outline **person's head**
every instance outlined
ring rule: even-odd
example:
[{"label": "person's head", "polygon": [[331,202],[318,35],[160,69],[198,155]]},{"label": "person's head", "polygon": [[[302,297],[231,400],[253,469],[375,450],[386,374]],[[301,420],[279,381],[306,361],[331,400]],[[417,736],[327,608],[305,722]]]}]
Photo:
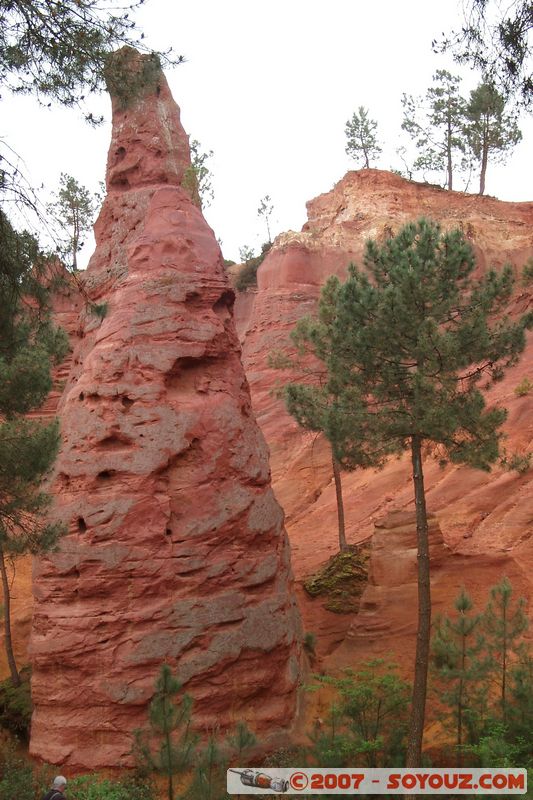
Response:
[{"label": "person's head", "polygon": [[60,775],[55,778],[52,785],[52,788],[58,790],[58,791],[62,791],[66,788],[67,782],[66,778]]}]

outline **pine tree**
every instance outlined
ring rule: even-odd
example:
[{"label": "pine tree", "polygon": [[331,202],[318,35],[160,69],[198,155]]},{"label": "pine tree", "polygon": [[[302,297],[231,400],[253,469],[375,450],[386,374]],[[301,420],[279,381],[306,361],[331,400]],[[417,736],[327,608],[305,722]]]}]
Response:
[{"label": "pine tree", "polygon": [[[0,85],[15,93],[29,93],[43,100],[54,100],[65,106],[76,106],[84,100],[86,93],[100,89],[104,86],[104,70],[108,54],[123,44],[131,44],[145,50],[140,33],[133,19],[133,12],[144,4],[144,0],[110,4],[101,0],[65,0],[60,3],[51,3],[47,0],[0,0]],[[171,53],[163,55],[167,63],[171,63]]]},{"label": "pine tree", "polygon": [[212,174],[210,170],[206,165],[207,160],[213,156],[213,151],[203,152],[201,143],[195,139],[191,139],[190,146],[191,164],[185,172],[182,185],[190,193],[192,198],[196,205],[201,209],[209,206],[214,197],[214,191],[212,185]]},{"label": "pine tree", "polygon": [[462,760],[461,749],[465,743],[472,743],[478,739],[481,721],[485,718],[488,698],[485,680],[489,666],[485,653],[485,642],[481,632],[482,614],[472,614],[473,602],[463,587],[454,604],[456,612],[455,619],[445,616],[437,620],[434,636],[432,642],[432,658],[439,697],[450,709],[455,724],[456,744]]},{"label": "pine tree", "polygon": [[484,613],[484,626],[491,663],[491,671],[498,688],[501,719],[505,726],[508,721],[509,695],[509,684],[514,662],[524,652],[519,642],[522,635],[528,628],[528,621],[525,612],[525,598],[520,598],[514,602],[512,585],[506,576],[502,581],[491,589],[489,602]]},{"label": "pine tree", "polygon": [[473,154],[480,164],[480,177],[479,194],[483,196],[485,189],[486,173],[489,160],[498,161],[504,161],[506,154],[522,139],[522,135],[513,116],[505,113],[506,99],[491,85],[487,83],[481,83],[471,94],[466,113],[468,122],[466,132],[469,146]]},{"label": "pine tree", "polygon": [[446,173],[446,186],[449,191],[453,189],[453,174],[458,158],[461,167],[464,167],[465,138],[464,131],[466,103],[459,93],[460,78],[452,75],[447,70],[439,70],[433,75],[434,86],[427,90],[425,98],[415,98],[404,94],[402,100],[404,115],[402,127],[411,137],[415,141],[418,155],[413,165],[413,169],[442,172]]},{"label": "pine tree", "polygon": [[227,783],[227,771],[228,761],[217,741],[216,733],[212,733],[208,738],[206,747],[195,757],[195,765],[191,783],[185,795],[186,800],[224,800],[228,797],[226,789]]},{"label": "pine tree", "polygon": [[530,0],[514,0],[510,3],[501,4],[493,0],[469,0],[463,5],[464,19],[461,29],[439,43],[433,42],[434,50],[451,50],[456,61],[462,64],[468,64],[480,70],[487,81],[493,85],[506,96],[515,95],[526,108],[530,107],[533,96],[533,78],[531,70],[531,31],[533,27],[533,8]]},{"label": "pine tree", "polygon": [[422,459],[424,443],[434,442],[442,457],[488,471],[499,455],[500,427],[506,416],[504,408],[487,409],[477,385],[482,378],[500,378],[504,367],[516,362],[525,345],[524,328],[532,322],[529,315],[510,323],[505,317],[491,324],[489,315],[503,308],[512,291],[513,277],[510,267],[498,274],[490,270],[482,280],[473,281],[474,259],[472,249],[459,230],[442,234],[440,226],[425,219],[405,226],[397,235],[381,244],[369,240],[364,256],[365,272],[352,264],[345,284],[332,276],[322,292],[317,319],[299,323],[311,348],[327,367],[327,392],[335,398],[328,416],[326,433],[342,466],[349,469],[365,463],[383,463],[388,454],[410,450],[416,511],[419,608],[412,709],[406,765],[420,766],[427,687],[431,616],[428,528]]},{"label": "pine tree", "polygon": [[48,206],[49,211],[54,215],[65,235],[64,245],[61,249],[62,254],[67,254],[70,260],[69,267],[77,272],[77,255],[83,244],[83,236],[91,229],[96,209],[96,199],[85,186],[80,185],[75,178],[65,173],[61,173],[60,180],[60,187],[56,194],[56,200]]},{"label": "pine tree", "polygon": [[271,244],[272,240],[271,236],[270,219],[273,212],[274,208],[270,195],[265,195],[261,200],[257,212],[258,216],[264,218],[267,230],[268,244]]},{"label": "pine tree", "polygon": [[[191,731],[191,722],[192,698],[186,694],[177,701],[182,685],[173,675],[168,664],[162,664],[155,686],[155,693],[150,705],[149,712],[150,731],[136,731],[134,751],[139,761],[151,770],[165,776],[167,780],[167,800],[175,800],[174,785],[174,776],[185,773],[191,765],[198,737]],[[159,742],[159,749],[154,753],[152,742],[154,738]]]},{"label": "pine tree", "polygon": [[255,736],[248,728],[245,722],[239,721],[233,734],[228,735],[228,743],[235,752],[236,764],[238,767],[243,766],[241,759],[244,753],[256,744],[257,740]]},{"label": "pine tree", "polygon": [[387,663],[381,659],[374,659],[362,663],[357,670],[345,669],[343,677],[320,676],[320,683],[334,687],[339,697],[332,706],[327,729],[315,731],[311,738],[314,744],[313,752],[320,766],[348,766],[363,759],[366,766],[370,768],[398,765],[404,747],[407,711],[409,700],[409,684],[398,676],[396,665]]},{"label": "pine tree", "polygon": [[369,118],[367,109],[360,105],[358,112],[354,112],[351,119],[346,122],[345,133],[347,141],[345,150],[347,154],[355,160],[363,159],[365,168],[370,168],[370,160],[378,157],[382,150],[378,142],[376,134],[377,128],[377,122]]},{"label": "pine tree", "polygon": [[53,463],[59,444],[58,426],[56,421],[47,425],[25,419],[23,415],[42,404],[51,387],[50,367],[52,359],[61,360],[68,346],[64,334],[54,329],[50,322],[45,305],[47,298],[43,274],[46,264],[33,237],[26,232],[20,233],[14,230],[4,213],[0,211],[0,573],[3,591],[5,645],[12,683],[18,687],[20,679],[12,647],[10,609],[10,586],[7,571],[8,563],[22,554],[41,554],[54,548],[63,530],[63,526],[46,522],[46,514],[51,498],[38,487]]}]

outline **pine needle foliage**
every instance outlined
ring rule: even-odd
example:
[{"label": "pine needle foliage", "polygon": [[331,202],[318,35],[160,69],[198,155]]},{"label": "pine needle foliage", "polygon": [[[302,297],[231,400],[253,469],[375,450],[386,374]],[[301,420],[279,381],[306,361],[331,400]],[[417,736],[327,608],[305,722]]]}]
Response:
[{"label": "pine needle foliage", "polygon": [[455,601],[455,613],[453,617],[446,615],[437,620],[432,645],[432,658],[435,679],[440,700],[448,707],[454,726],[456,744],[462,759],[460,749],[466,743],[476,742],[482,724],[486,717],[488,699],[485,681],[489,668],[489,663],[485,650],[485,640],[482,633],[482,615],[473,613],[473,601],[463,587]]},{"label": "pine needle foliage", "polygon": [[173,676],[169,665],[163,664],[156,682],[154,695],[149,708],[150,731],[137,731],[135,738],[135,753],[139,761],[149,769],[167,777],[167,800],[175,800],[174,776],[182,774],[190,767],[198,738],[191,729],[192,698],[185,693],[178,699],[183,685]]},{"label": "pine needle foliage", "polygon": [[346,669],[342,677],[319,676],[320,684],[332,686],[337,691],[337,698],[331,707],[325,728],[319,728],[310,737],[313,743],[311,754],[319,766],[337,767],[361,764],[369,768],[391,766],[397,766],[403,761],[409,699],[409,684],[398,676],[396,665],[387,663],[382,659],[374,659],[362,663],[357,670]]},{"label": "pine needle foliage", "polygon": [[66,336],[52,326],[46,306],[47,294],[44,284],[47,265],[33,237],[26,232],[16,232],[4,213],[0,210],[0,574],[3,590],[5,647],[13,685],[20,686],[20,679],[12,647],[10,617],[10,584],[7,567],[16,557],[25,553],[41,554],[54,548],[64,529],[59,523],[48,523],[45,516],[51,499],[39,487],[51,467],[59,445],[59,434],[57,421],[46,424],[24,418],[24,414],[40,405],[51,388],[50,368],[52,360],[61,360],[68,347]]},{"label": "pine needle foliage", "polygon": [[[489,602],[484,613],[484,626],[486,633],[491,663],[491,673],[498,690],[501,718],[502,723],[506,725],[508,721],[510,696],[510,680],[513,673],[514,663],[520,655],[524,656],[522,667],[527,663],[523,647],[520,643],[520,639],[528,627],[528,620],[525,611],[525,598],[514,599],[512,585],[508,578],[504,577],[502,581],[491,589]],[[526,673],[519,669],[517,688],[525,681]]]},{"label": "pine needle foliage", "polygon": [[377,138],[377,122],[369,117],[368,109],[361,106],[359,108],[346,123],[345,129],[346,141],[345,152],[352,158],[357,161],[363,161],[363,167],[367,169],[370,168],[370,161],[376,158],[381,154],[382,150]]},{"label": "pine needle foliage", "polygon": [[[499,273],[490,269],[482,279],[473,279],[475,263],[472,248],[459,230],[443,233],[438,224],[422,218],[403,227],[397,234],[381,243],[370,240],[366,246],[363,269],[351,264],[346,282],[332,276],[323,289],[316,318],[301,320],[296,330],[309,352],[326,364],[327,380],[323,387],[293,386],[286,390],[305,420],[313,407],[307,401],[310,392],[319,402],[321,393],[332,399],[323,423],[337,459],[345,469],[383,464],[388,455],[410,450],[417,522],[419,598],[417,646],[407,766],[420,766],[427,685],[431,615],[428,529],[421,450],[429,442],[442,460],[486,470],[498,459],[502,424],[506,417],[505,408],[487,408],[478,385],[481,378],[499,379],[506,367],[516,363],[525,346],[525,328],[531,326],[532,314],[511,322],[503,312],[513,288],[513,272],[507,267]],[[491,315],[501,312],[494,322]]]}]

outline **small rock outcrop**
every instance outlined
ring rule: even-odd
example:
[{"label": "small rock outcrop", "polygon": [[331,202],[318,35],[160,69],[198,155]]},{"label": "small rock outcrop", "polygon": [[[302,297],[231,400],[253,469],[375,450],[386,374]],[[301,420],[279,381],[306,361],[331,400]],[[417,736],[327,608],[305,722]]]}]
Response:
[{"label": "small rock outcrop", "polygon": [[146,79],[130,94],[113,96],[113,130],[107,170],[107,196],[95,228],[97,247],[83,281],[90,302],[80,317],[80,338],[60,408],[63,442],[53,479],[54,514],[69,526],[58,552],[36,562],[34,572],[34,617],[30,648],[34,708],[30,753],[49,762],[90,769],[131,764],[132,731],[147,724],[147,708],[161,663],[169,663],[194,699],[194,724],[199,728],[226,727],[245,719],[262,737],[288,727],[294,717],[300,653],[300,623],[293,593],[289,551],[282,511],[271,490],[267,447],[254,418],[233,320],[233,293],[226,282],[219,245],[183,183],[190,183],[189,146],[163,74],[131,49],[119,52],[123,68]]}]

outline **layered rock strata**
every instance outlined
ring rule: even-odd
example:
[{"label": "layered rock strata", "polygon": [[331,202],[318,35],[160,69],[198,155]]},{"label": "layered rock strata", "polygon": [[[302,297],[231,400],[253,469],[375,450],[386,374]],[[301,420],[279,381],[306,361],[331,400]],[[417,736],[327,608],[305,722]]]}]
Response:
[{"label": "layered rock strata", "polygon": [[[335,492],[328,445],[320,437],[301,431],[271,388],[295,377],[270,368],[269,357],[273,350],[290,347],[289,332],[303,315],[314,312],[322,284],[333,273],[344,279],[350,260],[360,264],[367,238],[382,240],[422,215],[440,222],[445,230],[460,227],[474,247],[478,272],[511,262],[517,278],[516,290],[507,312],[514,315],[533,308],[533,284],[521,281],[522,268],[533,256],[533,203],[508,203],[491,198],[446,191],[374,169],[348,173],[331,191],[308,202],[308,221],[300,232],[289,231],[278,236],[258,272],[258,289],[237,296],[236,315],[254,410],[270,447],[274,490],[285,510],[297,583],[316,570],[337,548]],[[466,555],[464,583],[483,587],[484,592],[504,574],[525,574],[525,594],[533,597],[533,468],[518,473],[498,464],[489,474],[458,466],[441,467],[429,456],[424,463],[428,508],[438,515],[444,540],[452,552]],[[393,508],[407,511],[414,508],[410,458],[392,459],[383,471],[366,470],[343,475],[348,542],[357,542],[373,536],[376,522]],[[510,412],[504,428],[506,451],[526,460],[533,451],[533,393],[516,391],[525,379],[532,381],[532,333],[521,361],[506,373],[504,380],[486,389],[487,403],[504,405]],[[343,639],[353,620],[348,616],[333,621],[302,593],[301,606],[305,629],[322,633],[329,654]],[[440,600],[450,608],[461,581],[457,558],[445,558],[451,577]],[[394,604],[383,603],[380,612],[386,631],[395,628]],[[356,638],[347,660],[363,657],[371,639]],[[406,619],[416,619],[416,604],[403,608]],[[409,623],[406,636],[411,637],[415,627]]]},{"label": "layered rock strata", "polygon": [[[54,473],[55,515],[69,526],[58,553],[36,562],[34,574],[35,609],[30,649],[33,672],[32,754],[49,762],[92,769],[131,764],[132,731],[147,724],[147,708],[161,663],[169,663],[194,699],[194,723],[198,728],[226,727],[244,718],[263,736],[289,726],[294,715],[299,667],[299,619],[292,590],[288,542],[283,525],[283,513],[271,490],[267,447],[253,415],[233,320],[233,291],[228,287],[216,238],[182,184],[191,180],[188,142],[163,74],[150,71],[148,83],[132,98],[113,99],[113,130],[107,170],[107,196],[95,228],[97,246],[84,281],[91,302],[80,318],[82,338],[73,355],[73,364],[60,408],[63,442]],[[132,50],[122,55],[136,74],[144,73],[146,60]]]}]

